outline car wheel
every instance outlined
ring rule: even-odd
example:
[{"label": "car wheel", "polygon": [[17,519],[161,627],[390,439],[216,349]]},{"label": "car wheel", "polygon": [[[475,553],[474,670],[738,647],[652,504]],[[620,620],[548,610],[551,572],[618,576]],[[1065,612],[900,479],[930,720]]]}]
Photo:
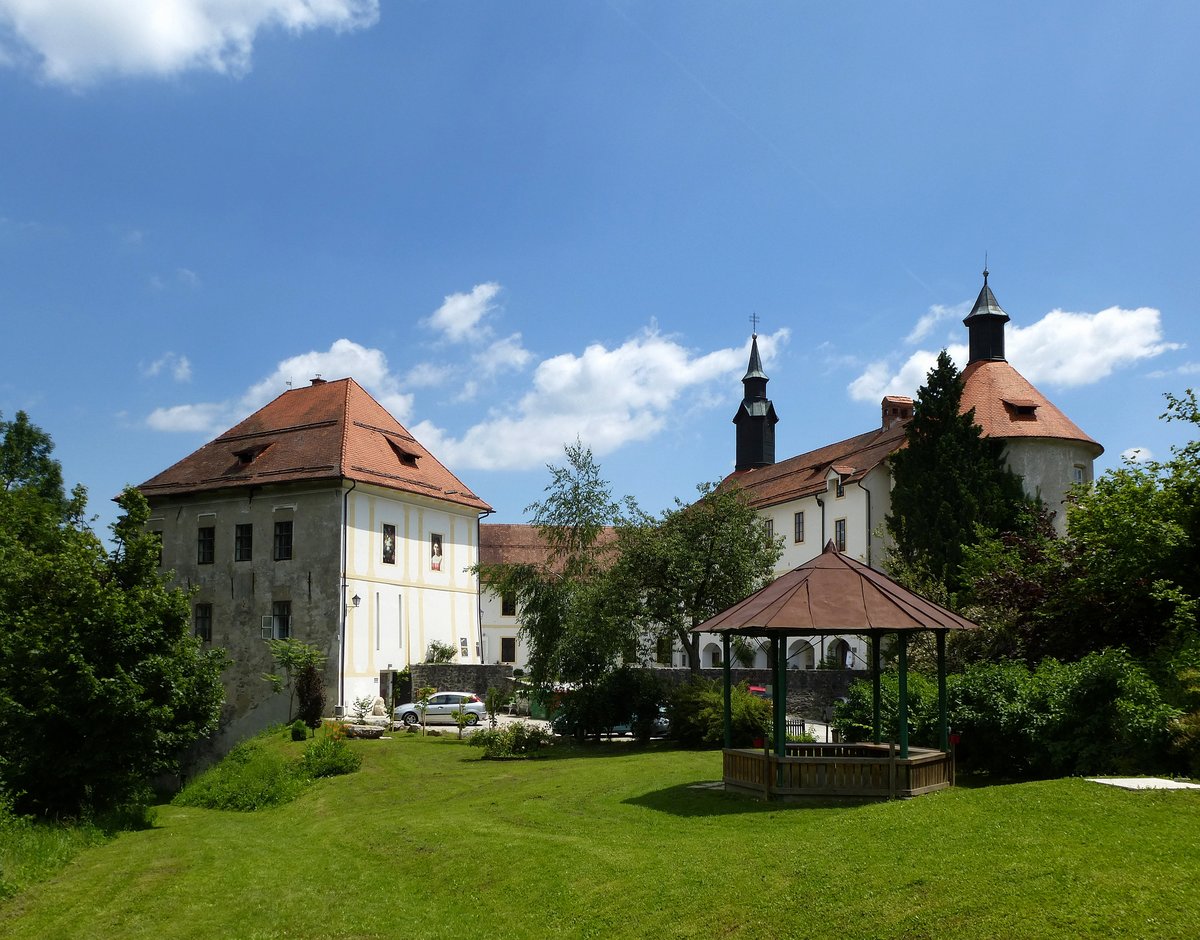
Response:
[{"label": "car wheel", "polygon": [[479,716],[474,713],[469,713],[466,717],[466,724],[469,726],[476,726],[479,722]]},{"label": "car wheel", "polygon": [[411,726],[419,723],[419,716],[414,712],[409,711],[403,714],[401,718],[404,725]]}]

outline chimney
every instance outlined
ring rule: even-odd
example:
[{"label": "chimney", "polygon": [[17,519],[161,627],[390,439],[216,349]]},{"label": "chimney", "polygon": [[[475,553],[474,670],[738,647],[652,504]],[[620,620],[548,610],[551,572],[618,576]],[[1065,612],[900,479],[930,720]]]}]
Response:
[{"label": "chimney", "polygon": [[318,374],[310,380],[311,386],[316,386],[326,384],[326,380],[325,380]]},{"label": "chimney", "polygon": [[885,396],[882,400],[881,406],[882,416],[882,429],[887,430],[899,423],[911,419],[913,412],[913,398],[901,396]]}]

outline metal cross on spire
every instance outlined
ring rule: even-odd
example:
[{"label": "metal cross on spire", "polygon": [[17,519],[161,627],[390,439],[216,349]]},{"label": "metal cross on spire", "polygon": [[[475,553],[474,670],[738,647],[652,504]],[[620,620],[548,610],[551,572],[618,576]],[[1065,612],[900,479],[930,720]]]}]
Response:
[{"label": "metal cross on spire", "polygon": [[757,335],[757,327],[760,319],[757,313],[752,313],[749,318],[752,325],[752,335],[756,337]]}]

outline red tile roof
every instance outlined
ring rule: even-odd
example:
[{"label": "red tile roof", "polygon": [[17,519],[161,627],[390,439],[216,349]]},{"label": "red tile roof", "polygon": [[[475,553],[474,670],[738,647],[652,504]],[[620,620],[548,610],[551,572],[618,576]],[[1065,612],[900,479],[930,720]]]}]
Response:
[{"label": "red tile roof", "polygon": [[1005,360],[979,360],[968,365],[963,372],[962,411],[975,408],[975,421],[988,437],[1009,438],[1043,438],[1076,441],[1094,448],[1096,457],[1103,453],[1103,447],[1087,435]]},{"label": "red tile roof", "polygon": [[443,500],[484,511],[492,509],[446,468],[351,377],[289,390],[232,428],[139,487],[147,497],[152,497],[275,483],[348,479]]},{"label": "red tile roof", "polygon": [[[529,524],[481,523],[480,530],[479,563],[483,565],[504,564],[542,564],[548,559],[549,550],[537,527]],[[612,527],[604,527],[597,537],[597,548],[602,552],[605,559],[611,560],[612,554],[606,549],[616,543],[617,531]]]},{"label": "red tile roof", "polygon": [[[779,462],[770,466],[735,472],[727,477],[723,484],[738,483],[746,492],[753,507],[761,508],[824,492],[827,488],[827,475],[831,470],[841,475],[844,485],[858,481],[904,444],[905,421],[875,430]],[[1001,438],[1043,438],[1076,441],[1094,448],[1096,457],[1103,452],[1102,446],[1089,437],[1007,362],[982,360],[971,364],[963,371],[962,412],[975,407],[975,420],[986,436]]]},{"label": "red tile roof", "polygon": [[903,444],[905,423],[898,423],[887,429],[877,429],[779,462],[773,465],[733,473],[724,481],[725,485],[736,483],[746,491],[752,506],[760,508],[823,492],[828,488],[827,475],[831,469],[838,473],[846,485],[858,481]]},{"label": "red tile roof", "polygon": [[731,608],[694,628],[693,632],[729,632],[760,636],[780,632],[790,635],[815,635],[873,630],[920,630],[925,629],[970,630],[979,629],[976,624],[907,590],[885,575],[838,552],[830,541],[820,555],[784,574]]}]

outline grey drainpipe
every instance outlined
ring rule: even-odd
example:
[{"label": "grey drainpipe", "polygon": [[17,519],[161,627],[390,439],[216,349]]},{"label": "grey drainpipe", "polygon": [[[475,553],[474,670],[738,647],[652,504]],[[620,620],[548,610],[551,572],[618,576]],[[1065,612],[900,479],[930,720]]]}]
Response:
[{"label": "grey drainpipe", "polygon": [[826,543],[825,505],[820,496],[815,496],[816,502],[820,506],[821,518],[821,551],[824,551]]},{"label": "grey drainpipe", "polygon": [[347,572],[348,564],[348,498],[357,485],[357,480],[351,480],[351,487],[344,491],[343,498],[341,534],[342,564],[341,606],[339,638],[337,689],[338,713],[339,717],[345,714],[344,693],[345,638],[347,625],[347,614],[346,593],[348,586]]},{"label": "grey drainpipe", "polygon": [[867,547],[866,560],[867,567],[871,567],[872,551],[872,530],[871,497],[871,491],[862,485],[861,479],[856,481],[856,485],[866,493],[866,503],[867,507],[866,520],[866,545]]},{"label": "grey drainpipe", "polygon": [[[482,599],[481,578],[477,569],[476,576],[477,622],[479,657],[480,663],[483,664],[484,648],[482,630]],[[476,542],[477,552],[477,568],[480,562],[481,542],[481,532],[482,520],[496,511],[488,510],[479,514],[477,518],[477,538]]]}]

